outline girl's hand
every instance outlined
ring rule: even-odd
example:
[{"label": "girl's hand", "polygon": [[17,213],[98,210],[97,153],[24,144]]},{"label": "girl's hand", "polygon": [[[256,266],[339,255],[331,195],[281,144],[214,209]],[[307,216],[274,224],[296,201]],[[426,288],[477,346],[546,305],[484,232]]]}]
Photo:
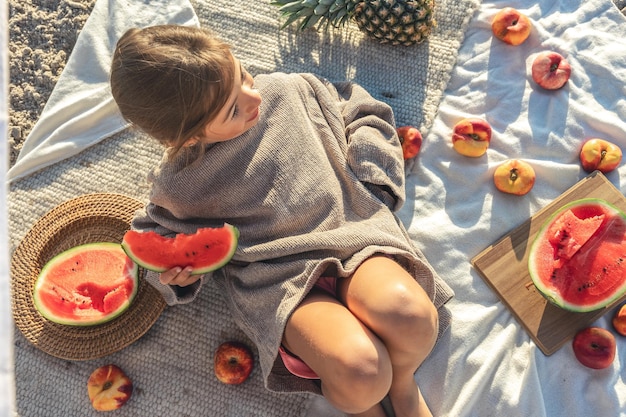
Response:
[{"label": "girl's hand", "polygon": [[189,267],[184,268],[176,267],[160,274],[159,279],[160,282],[165,285],[177,285],[183,287],[190,285],[196,282],[202,275],[191,275],[192,268]]}]

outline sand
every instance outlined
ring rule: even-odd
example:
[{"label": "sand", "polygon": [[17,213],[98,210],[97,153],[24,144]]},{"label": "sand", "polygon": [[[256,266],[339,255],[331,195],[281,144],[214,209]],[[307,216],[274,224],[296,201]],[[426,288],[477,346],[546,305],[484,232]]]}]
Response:
[{"label": "sand", "polygon": [[36,122],[69,57],[80,31],[92,10],[95,0],[9,0],[9,59],[10,77],[9,128],[8,137],[10,148],[10,167],[14,164],[23,142]]},{"label": "sand", "polygon": [[[14,164],[23,142],[36,122],[69,57],[78,36],[94,5],[96,0],[9,0],[9,40],[10,80],[9,127],[8,138],[10,146],[10,167]],[[616,6],[626,15],[626,0],[613,0]]]}]

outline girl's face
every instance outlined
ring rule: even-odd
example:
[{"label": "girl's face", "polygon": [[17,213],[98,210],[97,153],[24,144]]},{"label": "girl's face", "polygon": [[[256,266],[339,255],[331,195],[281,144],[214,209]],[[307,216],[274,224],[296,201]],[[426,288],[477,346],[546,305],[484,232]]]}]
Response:
[{"label": "girl's face", "polygon": [[259,107],[261,103],[261,98],[259,93],[254,87],[254,82],[252,76],[243,68],[238,60],[233,58],[235,69],[235,82],[231,93],[223,108],[221,109],[216,118],[207,124],[202,136],[190,139],[190,145],[200,142],[205,144],[226,141],[239,136],[258,123],[259,115]]}]

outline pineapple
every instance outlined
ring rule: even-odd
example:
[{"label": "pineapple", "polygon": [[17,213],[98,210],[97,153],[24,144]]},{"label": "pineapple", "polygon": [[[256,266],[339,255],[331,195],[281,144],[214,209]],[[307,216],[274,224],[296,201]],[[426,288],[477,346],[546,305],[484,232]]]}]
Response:
[{"label": "pineapple", "polygon": [[283,28],[299,20],[296,29],[301,30],[313,27],[319,29],[323,26],[341,27],[350,19],[354,20],[358,27],[371,38],[380,42],[395,45],[412,45],[424,41],[429,35],[435,23],[434,16],[434,0],[272,0],[271,4],[279,7],[282,17],[286,19]]}]

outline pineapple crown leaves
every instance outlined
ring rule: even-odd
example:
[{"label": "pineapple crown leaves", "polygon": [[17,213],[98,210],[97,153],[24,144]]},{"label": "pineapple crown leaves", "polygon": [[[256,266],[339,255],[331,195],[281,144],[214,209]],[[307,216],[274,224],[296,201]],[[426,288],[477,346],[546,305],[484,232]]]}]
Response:
[{"label": "pineapple crown leaves", "polygon": [[278,7],[281,14],[285,21],[281,29],[297,22],[297,30],[302,31],[309,28],[320,30],[323,25],[327,30],[331,25],[337,28],[342,26],[349,20],[353,19],[361,31],[371,38],[383,43],[407,46],[421,42],[429,36],[432,28],[436,26],[433,13],[434,7],[434,0],[271,0],[271,4]]},{"label": "pineapple crown leaves", "polygon": [[341,28],[352,15],[356,5],[361,0],[273,0],[270,4],[278,7],[282,18],[286,19],[281,28],[282,30],[295,22],[299,21],[296,26],[298,31],[302,31],[309,28],[314,28],[317,24],[317,31],[324,25],[327,30],[330,25]]}]

